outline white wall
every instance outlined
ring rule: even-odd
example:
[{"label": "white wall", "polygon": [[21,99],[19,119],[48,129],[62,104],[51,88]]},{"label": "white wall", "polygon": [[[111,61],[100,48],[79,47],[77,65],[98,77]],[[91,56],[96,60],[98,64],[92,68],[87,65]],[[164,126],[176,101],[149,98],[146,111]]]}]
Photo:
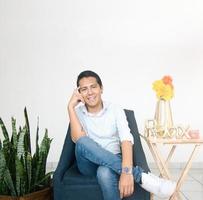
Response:
[{"label": "white wall", "polygon": [[[10,116],[16,116],[18,124],[23,124],[23,108],[27,105],[32,131],[33,144],[36,130],[37,116],[40,116],[40,128],[42,136],[46,127],[49,131],[49,135],[53,138],[49,160],[57,163],[61,151],[68,124],[68,119],[66,109],[67,102],[75,86],[76,77],[81,70],[90,69],[95,71],[101,76],[104,86],[104,99],[114,102],[126,108],[134,109],[140,132],[143,132],[144,120],[153,117],[155,109],[156,98],[151,86],[153,81],[159,79],[164,75],[169,74],[174,78],[175,96],[171,102],[175,123],[190,124],[191,128],[200,130],[203,137],[202,115],[203,111],[202,103],[203,99],[202,88],[203,82],[202,78],[203,72],[203,0],[197,0],[141,0],[124,1],[114,0],[63,0],[59,1],[49,0],[0,0],[0,115],[10,129]],[[185,152],[191,150],[190,146],[186,146],[178,152],[173,161],[180,162],[185,161],[186,157]],[[203,148],[195,161],[203,162]],[[146,145],[144,145],[148,160],[153,161]]]}]

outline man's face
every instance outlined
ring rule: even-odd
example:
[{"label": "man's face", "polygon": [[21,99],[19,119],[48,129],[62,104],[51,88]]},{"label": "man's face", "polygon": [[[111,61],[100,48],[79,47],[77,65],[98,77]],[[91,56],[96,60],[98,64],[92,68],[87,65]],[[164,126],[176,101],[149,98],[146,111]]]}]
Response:
[{"label": "man's face", "polygon": [[92,77],[85,77],[81,79],[80,78],[79,85],[79,91],[83,98],[87,107],[96,107],[100,105],[102,103],[101,96],[103,88],[97,83],[96,78]]}]

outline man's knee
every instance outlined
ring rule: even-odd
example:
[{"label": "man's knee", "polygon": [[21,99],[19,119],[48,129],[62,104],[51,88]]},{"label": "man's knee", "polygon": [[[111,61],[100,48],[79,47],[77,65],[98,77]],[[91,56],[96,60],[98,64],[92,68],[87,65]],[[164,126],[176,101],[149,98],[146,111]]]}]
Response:
[{"label": "man's knee", "polygon": [[84,138],[89,138],[85,135],[81,135],[83,136],[78,137],[76,141],[75,140],[75,144],[79,143],[83,143],[83,141],[87,139]]},{"label": "man's knee", "polygon": [[116,176],[115,172],[109,168],[104,166],[99,166],[97,170],[97,176],[98,182],[102,183],[100,182],[106,183],[113,180],[111,179]]},{"label": "man's knee", "polygon": [[82,149],[91,150],[95,150],[99,145],[93,140],[87,136],[83,136],[81,137],[76,141],[75,146],[76,144],[76,149]]},{"label": "man's knee", "polygon": [[86,136],[81,136],[80,139],[79,137],[75,143],[77,149],[78,146],[85,145],[87,140],[88,140],[88,137]]}]

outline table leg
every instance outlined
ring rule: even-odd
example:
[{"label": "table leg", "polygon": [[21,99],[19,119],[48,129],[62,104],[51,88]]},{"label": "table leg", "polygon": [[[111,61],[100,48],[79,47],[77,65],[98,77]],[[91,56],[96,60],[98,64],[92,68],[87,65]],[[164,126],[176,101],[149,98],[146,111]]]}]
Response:
[{"label": "table leg", "polygon": [[154,194],[152,193],[150,193],[150,200],[154,200]]},{"label": "table leg", "polygon": [[173,145],[166,160],[165,164],[168,165],[169,161],[170,161],[173,154],[176,148],[176,145]]},{"label": "table leg", "polygon": [[[165,162],[165,165],[168,169],[168,164],[171,159],[174,152],[176,148],[176,145],[173,145],[171,149]],[[162,170],[163,170],[163,169],[162,168]]]},{"label": "table leg", "polygon": [[154,159],[157,166],[162,176],[165,175],[165,171],[164,171],[162,166],[161,165],[158,157],[153,147],[152,143],[148,142],[147,141],[150,150]]},{"label": "table leg", "polygon": [[180,177],[177,183],[176,191],[179,191],[181,186],[187,175],[189,170],[190,169],[192,164],[192,160],[193,160],[196,154],[198,149],[199,149],[200,145],[195,145],[195,146],[192,152],[186,165],[182,172]]},{"label": "table leg", "polygon": [[165,166],[165,162],[162,156],[161,155],[161,154],[158,149],[157,144],[153,143],[152,146],[153,150],[155,153],[158,159],[161,164],[161,166],[160,170],[162,177],[163,175],[167,177],[166,178],[170,179],[172,178],[170,173],[166,165]]},{"label": "table leg", "polygon": [[201,145],[195,145],[195,146],[192,152],[186,165],[182,172],[180,177],[177,183],[176,192],[171,196],[170,200],[174,200],[174,199],[176,195],[176,193],[178,193],[182,184],[186,177],[190,168],[191,168],[192,163],[192,159],[193,160],[196,153],[197,153],[198,147]]}]

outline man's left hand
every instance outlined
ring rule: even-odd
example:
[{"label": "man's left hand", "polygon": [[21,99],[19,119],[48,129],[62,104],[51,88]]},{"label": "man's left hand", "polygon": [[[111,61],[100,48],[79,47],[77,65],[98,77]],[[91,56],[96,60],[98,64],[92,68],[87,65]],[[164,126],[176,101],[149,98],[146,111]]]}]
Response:
[{"label": "man's left hand", "polygon": [[134,190],[134,180],[133,175],[129,174],[122,173],[120,177],[119,184],[120,198],[122,199],[123,197],[127,197],[133,194]]}]

